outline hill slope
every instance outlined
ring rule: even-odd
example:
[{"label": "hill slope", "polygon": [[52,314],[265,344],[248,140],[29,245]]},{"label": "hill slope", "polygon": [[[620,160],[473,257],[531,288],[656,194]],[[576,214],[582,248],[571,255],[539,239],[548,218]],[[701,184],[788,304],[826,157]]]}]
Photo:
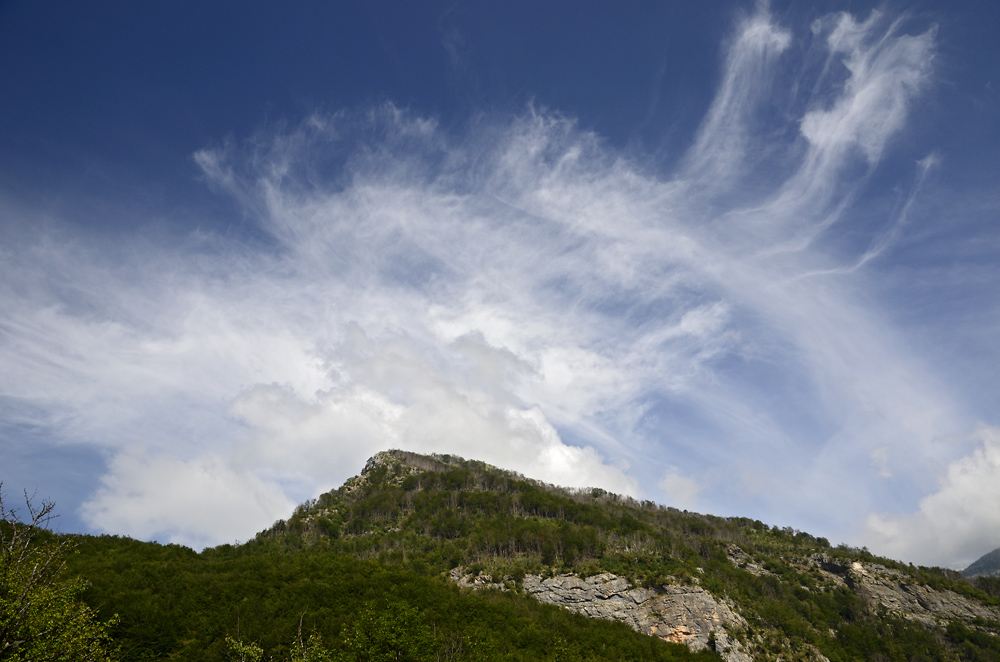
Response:
[{"label": "hill slope", "polygon": [[1000,577],[1000,547],[982,556],[962,571],[963,576],[970,577],[986,576],[989,577]]},{"label": "hill slope", "polygon": [[598,490],[566,490],[474,461],[391,451],[373,456],[360,475],[297,510],[241,547],[225,545],[202,553],[105,537],[86,539],[72,569],[94,582],[88,598],[105,612],[123,614],[119,636],[153,656],[171,659],[222,659],[221,639],[237,627],[278,655],[290,649],[300,617],[346,655],[346,635],[357,630],[359,614],[382,610],[400,614],[419,613],[428,635],[428,659],[678,659],[694,655],[737,662],[775,660],[1000,660],[1000,590],[988,577],[969,582],[953,571],[909,566],[795,531],[744,518],[722,518],[679,511]]}]

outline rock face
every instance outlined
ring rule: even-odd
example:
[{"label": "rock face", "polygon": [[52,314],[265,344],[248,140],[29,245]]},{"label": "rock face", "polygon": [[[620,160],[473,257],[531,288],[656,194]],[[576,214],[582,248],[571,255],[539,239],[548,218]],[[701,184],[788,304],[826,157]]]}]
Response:
[{"label": "rock face", "polygon": [[450,571],[449,577],[454,582],[460,586],[467,588],[478,589],[493,589],[503,591],[509,590],[508,585],[513,579],[509,576],[505,576],[503,581],[494,581],[493,577],[489,574],[483,573],[476,574],[466,573],[462,567],[456,567]]},{"label": "rock face", "polygon": [[1000,610],[982,604],[952,591],[939,591],[922,584],[915,583],[903,573],[878,564],[854,562],[849,563],[839,562],[818,555],[810,560],[823,570],[835,576],[868,601],[871,606],[881,606],[894,613],[929,626],[940,626],[952,618],[968,622],[978,619],[1000,621]]},{"label": "rock face", "polygon": [[[745,644],[732,636],[733,629],[747,631],[747,623],[728,600],[720,600],[697,585],[668,584],[658,588],[635,587],[625,578],[605,573],[585,578],[569,573],[546,578],[539,575],[525,575],[522,583],[524,591],[541,602],[557,605],[591,617],[625,622],[636,631],[668,641],[687,644],[692,650],[714,649],[728,662],[753,662],[754,643]],[[882,608],[928,627],[945,627],[952,618],[960,620],[981,631],[983,622],[1000,622],[1000,609],[986,605],[950,590],[938,590],[916,582],[906,573],[874,563],[862,563],[823,553],[792,561],[803,570],[817,571],[827,586],[846,586],[862,597],[874,612]],[[517,587],[511,576],[498,580],[486,574],[467,574],[458,567],[451,574],[451,580],[467,588],[509,590]],[[758,576],[773,574],[755,563],[750,555],[735,544],[726,549],[730,561],[739,568]],[[798,652],[814,662],[829,662],[816,648],[808,645]]]},{"label": "rock face", "polygon": [[978,618],[993,620],[1000,620],[1000,612],[978,603],[952,591],[938,591],[923,585],[907,582],[902,574],[873,564],[866,566],[854,561],[847,573],[847,584],[871,602],[875,602],[896,613],[931,626],[952,618],[968,621]]},{"label": "rock face", "polygon": [[693,651],[711,647],[718,651],[727,662],[753,662],[740,643],[729,635],[725,628],[745,628],[747,624],[727,603],[718,600],[702,588],[695,586],[667,585],[657,589],[633,587],[627,579],[607,573],[583,579],[573,574],[566,574],[544,579],[538,575],[525,575],[523,582],[524,591],[542,602],[553,604],[581,613],[589,617],[623,621],[636,630],[668,641],[687,644]]},{"label": "rock face", "polygon": [[747,571],[756,576],[769,575],[774,574],[754,563],[750,555],[738,546],[734,544],[727,546],[727,557],[732,564],[737,567]]}]

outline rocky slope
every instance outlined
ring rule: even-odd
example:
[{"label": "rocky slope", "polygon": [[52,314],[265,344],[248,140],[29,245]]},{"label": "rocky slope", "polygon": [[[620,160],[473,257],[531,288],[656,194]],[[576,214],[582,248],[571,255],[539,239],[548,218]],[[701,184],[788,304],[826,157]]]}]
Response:
[{"label": "rocky slope", "polygon": [[[519,586],[510,576],[495,581],[489,574],[464,573],[462,568],[454,568],[450,574],[451,580],[467,588],[506,590],[518,587],[541,602],[556,605],[591,617],[624,622],[637,631],[669,641],[686,644],[693,650],[714,649],[728,662],[752,662],[754,643],[744,644],[730,633],[747,631],[748,624],[731,600],[714,596],[699,586],[667,584],[657,588],[634,587],[627,579],[609,573],[583,578],[571,572],[546,578],[540,575],[526,574]],[[881,609],[931,628],[945,627],[953,618],[972,625],[1000,621],[1000,608],[988,606],[952,591],[941,591],[913,581],[903,573],[878,564],[839,561],[827,555],[817,554],[799,561],[800,565],[814,568],[829,584],[846,586],[862,597],[872,612]],[[732,564],[755,575],[771,574],[753,562],[751,556],[734,544],[727,549]],[[814,659],[826,660],[818,651],[813,651]]]},{"label": "rocky slope", "polygon": [[865,599],[871,607],[884,607],[887,611],[929,626],[945,626],[949,620],[956,619],[969,623],[980,621],[1000,621],[1000,608],[990,607],[950,590],[937,590],[914,581],[902,572],[877,564],[854,562],[849,564],[833,562],[820,557],[811,560],[837,580],[842,580],[853,590]]}]

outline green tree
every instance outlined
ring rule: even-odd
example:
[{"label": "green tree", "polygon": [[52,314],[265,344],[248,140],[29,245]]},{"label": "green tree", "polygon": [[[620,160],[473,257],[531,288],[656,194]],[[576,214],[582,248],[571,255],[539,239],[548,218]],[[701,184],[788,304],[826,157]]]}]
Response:
[{"label": "green tree", "polygon": [[421,662],[434,659],[434,639],[420,612],[391,596],[378,601],[367,603],[361,611],[360,617],[342,633],[342,649],[344,662]]},{"label": "green tree", "polygon": [[90,608],[78,598],[88,585],[80,578],[64,580],[60,577],[67,553],[75,546],[71,539],[54,536],[47,529],[53,517],[54,503],[45,501],[37,508],[25,492],[27,516],[23,522],[16,508],[7,508],[0,488],[0,662],[60,662],[65,661],[106,662],[112,659],[115,652],[108,630],[115,622],[101,623]]},{"label": "green tree", "polygon": [[324,646],[321,636],[315,631],[310,635],[307,641],[303,642],[301,636],[301,627],[297,642],[297,646],[294,646],[290,658],[291,662],[333,662],[333,656]]},{"label": "green tree", "polygon": [[227,653],[230,659],[236,662],[259,662],[263,659],[264,651],[257,643],[245,643],[240,639],[236,639],[227,635],[225,641]]}]

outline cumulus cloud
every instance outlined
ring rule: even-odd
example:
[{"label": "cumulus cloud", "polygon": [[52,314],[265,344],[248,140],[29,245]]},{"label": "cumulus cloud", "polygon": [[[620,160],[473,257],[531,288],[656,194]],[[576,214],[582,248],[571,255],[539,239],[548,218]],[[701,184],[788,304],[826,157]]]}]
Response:
[{"label": "cumulus cloud", "polygon": [[896,557],[911,559],[919,564],[953,566],[960,569],[1000,545],[1000,510],[996,507],[1000,500],[1000,429],[984,425],[976,433],[978,444],[973,452],[950,463],[940,478],[937,491],[921,499],[916,512],[902,515],[875,513],[869,516],[866,523],[873,550]]},{"label": "cumulus cloud", "polygon": [[[795,520],[811,509],[846,531],[865,517],[871,498],[912,505],[913,490],[891,490],[857,475],[887,473],[881,458],[917,458],[894,463],[893,480],[920,481],[942,457],[930,440],[965,424],[948,395],[868,295],[869,273],[843,270],[839,243],[830,240],[867,181],[854,165],[875,168],[928,79],[935,32],[906,33],[903,23],[838,14],[815,24],[812,39],[828,60],[823,71],[793,85],[815,91],[797,116],[776,118],[770,103],[795,52],[793,32],[762,10],[739,22],[727,50],[718,93],[687,157],[675,173],[649,173],[558,113],[531,107],[515,118],[479,120],[462,136],[392,105],[310,117],[300,125],[206,148],[194,156],[209,186],[238,202],[265,242],[196,234],[162,247],[126,235],[115,247],[45,230],[5,251],[0,282],[0,365],[9,379],[0,386],[5,421],[47,430],[60,442],[100,446],[111,459],[105,481],[81,511],[96,529],[205,544],[249,536],[291,504],[339,484],[376,451],[391,447],[473,456],[556,484],[601,487],[638,496],[661,489],[672,502]],[[829,506],[845,480],[852,481],[851,499]],[[890,235],[863,262],[871,266],[896,235]],[[188,522],[184,515],[200,500],[212,503]]]},{"label": "cumulus cloud", "polygon": [[702,488],[696,480],[680,473],[677,467],[670,466],[657,485],[664,493],[667,505],[686,510],[694,508],[697,502],[697,497]]},{"label": "cumulus cloud", "polygon": [[231,462],[210,453],[188,460],[162,455],[152,455],[125,450],[111,461],[101,487],[83,507],[83,514],[95,527],[105,531],[122,531],[143,539],[160,538],[198,548],[211,544],[243,540],[282,517],[287,517],[294,505],[275,483],[233,468]]},{"label": "cumulus cloud", "polygon": [[620,493],[639,495],[638,484],[619,467],[608,466],[594,448],[565,445],[539,405],[525,404],[513,396],[509,383],[525,370],[513,354],[488,345],[480,336],[464,336],[438,349],[437,355],[429,358],[409,336],[398,336],[379,342],[371,341],[356,324],[351,324],[349,347],[337,347],[337,385],[307,398],[276,385],[258,385],[242,393],[232,404],[231,413],[256,432],[253,442],[240,446],[245,462],[296,477],[307,485],[325,484],[343,466],[357,467],[378,448],[399,447],[425,453],[450,453],[473,457],[564,486],[581,487],[601,485]]}]

